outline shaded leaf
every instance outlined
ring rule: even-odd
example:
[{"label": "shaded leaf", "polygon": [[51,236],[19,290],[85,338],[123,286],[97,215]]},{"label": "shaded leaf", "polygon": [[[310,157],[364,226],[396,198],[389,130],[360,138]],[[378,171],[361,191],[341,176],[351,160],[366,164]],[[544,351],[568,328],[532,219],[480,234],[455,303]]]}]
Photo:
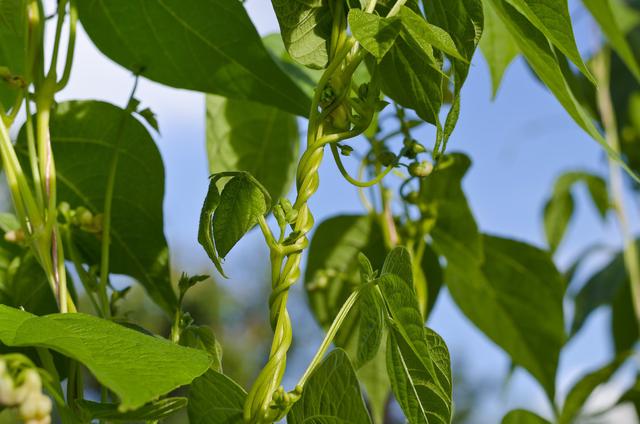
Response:
[{"label": "shaded leaf", "polygon": [[211,369],[218,372],[222,372],[222,347],[216,338],[210,327],[204,326],[195,326],[191,325],[183,330],[180,336],[180,345],[204,351],[208,353],[212,359],[211,366],[210,364]]},{"label": "shaded leaf", "polygon": [[526,410],[519,409],[517,410],[513,410],[506,414],[502,420],[502,424],[550,424],[550,422],[531,412]]},{"label": "shaded leaf", "polygon": [[78,2],[79,17],[90,38],[105,55],[121,65],[152,80],[174,87],[205,92],[241,100],[255,101],[276,107],[306,117],[310,108],[309,98],[282,72],[265,49],[259,36],[241,2],[222,0],[121,0],[88,0]]},{"label": "shaded leaf", "polygon": [[364,289],[358,301],[358,307],[360,319],[359,321],[358,340],[355,367],[359,368],[376,357],[382,340],[384,325],[384,315],[383,311],[384,303],[375,287],[370,286]]},{"label": "shaded leaf", "polygon": [[464,314],[485,334],[509,354],[514,362],[528,370],[541,384],[551,399],[554,398],[556,373],[560,351],[565,341],[562,301],[564,288],[563,280],[548,253],[521,242],[490,236],[483,236],[485,260],[479,264],[465,263],[453,259],[455,252],[442,251],[449,262],[445,279],[451,295]]},{"label": "shaded leaf", "polygon": [[[104,213],[106,190],[109,178],[114,177],[114,186],[111,215],[110,269],[112,273],[129,275],[141,283],[154,301],[170,315],[174,314],[177,298],[169,281],[169,263],[167,242],[164,236],[163,208],[164,186],[164,166],[158,148],[144,126],[124,110],[107,103],[95,101],[73,101],[59,104],[52,115],[50,127],[52,148],[55,158],[58,183],[58,201],[68,203],[73,209],[83,205],[95,215]],[[84,233],[74,235],[75,242],[81,246],[87,263],[100,264],[100,239],[95,235]],[[28,164],[26,136],[24,126],[20,132],[18,144],[21,160]],[[117,166],[111,167],[115,159]]]},{"label": "shaded leaf", "polygon": [[27,63],[27,0],[0,0],[0,38],[2,42],[0,46],[0,105],[6,110],[13,106],[19,90],[23,88],[26,81]]},{"label": "shaded leaf", "polygon": [[116,422],[137,422],[150,421],[162,419],[170,416],[187,406],[187,398],[177,397],[173,397],[154,401],[135,410],[127,412],[120,412],[117,404],[99,403],[86,400],[76,400],[75,404],[78,408],[83,419],[87,422],[94,420],[106,420]]},{"label": "shaded leaf", "polygon": [[208,190],[200,214],[198,236],[198,242],[202,246],[220,274],[226,277],[222,267],[221,260],[217,253],[213,236],[213,220],[215,212],[219,205],[220,201],[220,193],[217,186],[217,180],[219,179],[214,177],[210,179]]},{"label": "shaded leaf", "polygon": [[314,423],[339,423],[362,424],[371,423],[360,389],[355,372],[346,353],[339,348],[330,353],[327,357],[314,371],[306,383],[301,397],[293,406],[287,417],[287,422],[291,424]]},{"label": "shaded leaf", "polygon": [[0,305],[0,342],[11,347],[41,347],[51,349],[80,362],[87,367],[100,383],[104,385],[117,395],[120,400],[119,410],[123,412],[134,410],[180,386],[188,384],[206,371],[212,361],[204,352],[175,345],[166,340],[148,336],[106,320],[79,313],[69,314],[55,314],[42,317],[37,317],[26,312]]},{"label": "shaded leaf", "polygon": [[247,394],[241,387],[228,377],[213,370],[209,370],[203,375],[195,380],[191,385],[189,391],[188,415],[190,424],[235,424],[243,422],[243,407]]},{"label": "shaded leaf", "polygon": [[299,143],[299,134],[296,119],[293,115],[273,107],[246,101],[228,99],[218,96],[208,95],[206,102],[207,111],[206,130],[206,142],[210,173],[214,174],[229,171],[246,171],[256,178],[269,192],[272,198],[277,199],[286,195],[295,174],[295,168],[298,157]]}]

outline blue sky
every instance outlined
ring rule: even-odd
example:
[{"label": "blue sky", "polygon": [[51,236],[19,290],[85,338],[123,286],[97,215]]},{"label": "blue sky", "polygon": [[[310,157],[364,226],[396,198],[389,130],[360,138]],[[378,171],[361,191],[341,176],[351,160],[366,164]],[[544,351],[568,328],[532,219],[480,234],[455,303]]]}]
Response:
[{"label": "blue sky", "polygon": [[[543,247],[541,210],[555,177],[565,170],[583,169],[606,175],[606,159],[598,146],[574,124],[548,92],[533,79],[521,61],[517,61],[508,72],[497,99],[492,103],[489,73],[481,55],[477,55],[463,93],[460,123],[449,145],[449,149],[466,152],[473,159],[473,166],[463,185],[482,231],[523,240]],[[204,99],[202,94],[167,88],[146,80],[142,81],[136,96],[157,113],[161,131],[157,138],[166,166],[165,228],[175,262],[200,267],[208,261],[196,241],[199,208],[206,192],[207,168],[204,140]],[[463,364],[473,381],[501,380],[508,370],[508,358],[469,323],[445,294],[439,301],[430,325],[444,337],[452,352],[454,366]],[[96,50],[81,30],[79,38],[76,64],[69,87],[59,95],[59,99],[98,98],[124,106],[133,81],[129,73],[112,63]],[[610,354],[607,336],[608,327],[606,314],[600,312],[591,319],[581,335],[571,342],[562,356],[559,375],[560,393],[564,393],[579,374],[605,363]],[[620,243],[617,228],[614,222],[602,223],[587,200],[585,193],[579,191],[578,216],[558,254],[558,263],[562,267],[585,246],[598,241],[617,247]],[[255,279],[255,263],[261,273],[268,265],[267,253],[259,235],[253,232],[229,256],[226,263],[231,279],[219,282],[240,299],[250,296],[255,285],[263,282],[262,274]],[[322,185],[310,204],[317,221],[336,214],[362,212],[355,189],[341,178],[331,161],[326,161],[320,171]],[[521,406],[547,413],[542,392],[525,372],[518,371],[507,389],[492,393],[477,415],[490,422],[512,407]],[[314,350],[319,332],[314,322],[305,312],[303,295],[299,284],[294,289],[292,317],[302,323],[296,336],[309,342],[311,348],[298,350],[285,380],[293,385]],[[278,28],[269,2],[263,0],[247,0],[245,4],[260,32],[266,34]],[[614,398],[621,385],[613,384],[610,388],[599,392],[594,402],[599,403]],[[576,31],[588,41],[589,23],[581,22]],[[637,203],[628,202],[633,206],[632,222],[638,230]],[[627,411],[623,411],[613,422],[631,422]],[[431,133],[427,130],[416,133],[418,139],[431,140]],[[592,269],[604,261],[605,257],[595,259],[590,265]],[[623,373],[619,381],[629,381],[629,375]]]}]

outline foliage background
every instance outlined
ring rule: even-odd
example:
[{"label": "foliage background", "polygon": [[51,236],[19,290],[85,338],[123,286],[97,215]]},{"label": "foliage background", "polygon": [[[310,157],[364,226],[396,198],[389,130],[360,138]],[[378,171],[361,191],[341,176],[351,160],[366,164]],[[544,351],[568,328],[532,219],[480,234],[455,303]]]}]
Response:
[{"label": "foliage background", "polygon": [[[536,82],[523,61],[517,60],[509,70],[496,100],[492,102],[489,73],[481,54],[477,54],[463,94],[462,117],[450,143],[450,150],[465,151],[475,162],[465,182],[465,189],[481,231],[522,239],[540,246],[544,244],[541,214],[555,177],[565,170],[584,169],[606,175],[606,158],[600,147],[575,125],[548,92]],[[213,273],[210,262],[196,241],[199,212],[207,186],[207,164],[204,140],[204,95],[173,89],[142,79],[137,96],[158,115],[161,134],[156,138],[163,156],[166,172],[165,227],[176,275],[181,271]],[[215,283],[204,284],[190,293],[188,301],[199,322],[212,322],[225,349],[225,368],[231,376],[244,383],[253,379],[266,350],[269,331],[264,320],[268,312],[264,294],[267,287],[268,251],[259,241],[261,236],[254,231],[228,256],[226,267],[230,280],[225,280],[214,274]],[[448,296],[442,293],[429,325],[444,338],[452,352],[453,370],[462,370],[454,387],[461,410],[473,403],[474,411],[469,423],[496,422],[506,411],[518,407],[526,407],[548,416],[543,393],[523,371],[516,371],[507,384],[509,359],[481,334],[458,312]],[[58,98],[101,99],[124,105],[133,80],[129,73],[102,56],[80,29],[75,64],[71,82]],[[585,328],[563,351],[559,371],[559,396],[563,396],[578,376],[607,362],[612,352],[607,335],[609,331],[607,314],[599,310],[588,322]],[[586,190],[578,193],[577,216],[556,256],[561,270],[586,246],[600,242],[612,247],[620,246],[620,237],[614,222],[603,225],[586,199]],[[326,161],[320,171],[321,187],[310,203],[318,222],[337,213],[362,212],[355,189],[344,182],[331,161]],[[320,329],[306,309],[301,284],[292,289],[291,311],[296,329],[296,337],[285,384],[292,385],[312,355],[321,337]],[[258,29],[264,35],[277,30],[277,23],[270,4],[264,0],[246,0],[245,5]],[[586,13],[581,13],[578,2],[570,1],[579,44],[586,54],[595,42],[593,25]],[[634,376],[623,370],[613,382],[596,393],[591,403],[593,408],[613,401]],[[164,332],[166,325],[148,302],[142,316],[152,330]],[[607,422],[626,423],[635,421],[631,407],[623,407],[607,417]],[[631,220],[636,231],[640,229],[640,204],[636,196],[630,203]],[[607,257],[595,255],[582,270],[585,276],[607,261]],[[132,296],[126,309],[134,311],[143,297],[141,291]],[[424,129],[416,133],[418,140],[432,140],[433,133]],[[262,270],[264,279],[255,278]]]}]

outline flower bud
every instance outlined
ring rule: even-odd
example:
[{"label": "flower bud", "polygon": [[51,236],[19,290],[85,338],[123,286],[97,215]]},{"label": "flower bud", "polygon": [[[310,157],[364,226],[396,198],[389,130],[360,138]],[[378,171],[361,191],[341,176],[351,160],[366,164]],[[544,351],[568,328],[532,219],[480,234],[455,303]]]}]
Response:
[{"label": "flower bud", "polygon": [[425,161],[423,162],[413,162],[409,167],[409,172],[411,176],[420,178],[425,177],[429,175],[433,169],[433,165],[430,163]]}]

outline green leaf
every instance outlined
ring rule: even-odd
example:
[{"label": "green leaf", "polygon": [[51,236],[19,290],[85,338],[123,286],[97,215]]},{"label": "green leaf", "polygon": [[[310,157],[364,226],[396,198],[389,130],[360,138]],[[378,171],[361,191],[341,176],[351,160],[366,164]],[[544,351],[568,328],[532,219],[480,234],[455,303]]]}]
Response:
[{"label": "green leaf", "polygon": [[269,206],[267,199],[263,191],[249,175],[243,173],[232,178],[225,186],[220,196],[220,201],[213,219],[213,237],[215,241],[215,246],[219,256],[224,258],[231,249],[242,237],[246,233],[258,223],[259,217],[267,213]]},{"label": "green leaf", "polygon": [[440,337],[430,330],[423,327],[423,319],[419,309],[415,293],[407,283],[394,274],[385,274],[377,280],[390,314],[390,330],[387,342],[387,368],[393,392],[410,423],[450,423],[452,410],[452,393],[449,355],[446,346]]},{"label": "green leaf", "polygon": [[492,82],[492,95],[495,99],[504,75],[508,67],[520,52],[517,44],[502,21],[500,19],[490,2],[483,2],[485,19],[483,36],[480,42],[480,47],[485,57],[490,70]]},{"label": "green leaf", "polygon": [[414,110],[420,118],[440,128],[441,127],[439,113],[442,103],[442,71],[436,71],[443,65],[435,62],[424,50],[415,48],[400,36],[393,46],[380,62],[379,69],[381,73],[382,87],[385,94],[402,106]]},{"label": "green leaf", "polygon": [[217,253],[213,236],[213,220],[215,212],[219,205],[220,201],[220,193],[217,186],[217,182],[218,178],[214,177],[210,179],[208,190],[200,214],[198,236],[198,241],[203,247],[216,268],[222,276],[226,277],[222,267],[221,260]]},{"label": "green leaf", "polygon": [[106,320],[79,313],[69,314],[55,314],[42,317],[37,317],[26,312],[0,305],[0,342],[11,347],[41,347],[51,349],[80,362],[94,375],[99,382],[111,390],[120,400],[119,411],[124,412],[137,409],[180,386],[188,384],[207,370],[212,360],[203,352],[175,345],[164,339],[148,336]]},{"label": "green leaf", "polygon": [[375,357],[359,369],[357,371],[358,380],[362,384],[371,413],[374,424],[383,424],[385,419],[389,396],[390,396],[390,382],[386,367],[386,351],[387,329],[383,327],[381,335],[381,343]]},{"label": "green leaf", "polygon": [[381,272],[381,276],[388,274],[392,274],[397,276],[409,286],[407,287],[413,288],[412,260],[410,252],[405,247],[397,247],[387,254]]},{"label": "green leaf", "polygon": [[212,359],[211,365],[211,369],[218,372],[222,372],[222,347],[216,338],[210,327],[204,326],[189,326],[184,329],[180,335],[180,345],[204,351],[208,353]]},{"label": "green leaf", "polygon": [[453,58],[466,62],[469,61],[459,51],[454,41],[449,33],[439,26],[433,25],[427,22],[422,15],[406,6],[403,6],[397,16],[401,19],[404,32],[419,46],[425,51],[430,46]]},{"label": "green leaf", "polygon": [[[130,275],[141,283],[155,302],[172,316],[177,304],[177,298],[170,283],[167,242],[164,236],[163,208],[164,186],[164,168],[161,156],[153,140],[144,126],[124,110],[110,104],[96,101],[74,101],[58,104],[51,117],[51,142],[55,158],[58,183],[58,201],[68,203],[73,208],[84,206],[95,215],[103,213],[107,186],[109,178],[114,178],[114,186],[111,217],[110,273]],[[99,264],[100,239],[96,235],[83,233],[76,238],[90,264]],[[26,136],[24,126],[20,133],[18,147],[23,163],[28,163]],[[115,157],[117,161],[116,167],[111,167]]]},{"label": "green leaf", "polygon": [[550,249],[552,253],[556,250],[563,238],[574,212],[574,199],[572,194],[572,190],[574,186],[580,183],[584,183],[588,190],[593,203],[601,217],[605,217],[610,205],[606,183],[601,177],[584,172],[575,171],[564,173],[556,180],[551,198],[547,201],[544,211],[544,220],[545,232]]},{"label": "green leaf", "polygon": [[303,65],[313,69],[321,69],[327,66],[329,42],[331,35],[333,16],[327,0],[272,0],[272,4],[276,14],[285,46],[292,58]]},{"label": "green leaf", "polygon": [[17,267],[6,287],[6,291],[10,299],[6,304],[27,311],[36,315],[43,315],[58,312],[58,307],[55,298],[46,276],[41,266],[32,254],[28,252],[18,259]]},{"label": "green leaf", "polygon": [[442,151],[446,148],[446,143],[457,123],[460,110],[460,97],[462,88],[468,76],[471,61],[481,38],[484,22],[482,0],[423,0],[426,14],[428,21],[445,30],[452,38],[463,60],[446,52],[452,62],[454,79],[454,97],[451,108],[447,116],[444,128],[444,147]]},{"label": "green leaf", "polygon": [[218,96],[208,95],[206,102],[207,111],[206,130],[206,142],[210,173],[214,174],[229,171],[246,171],[256,178],[269,192],[274,200],[286,195],[295,174],[295,168],[298,157],[299,145],[299,134],[296,119],[293,115],[272,107],[252,102],[228,99]]},{"label": "green leaf", "polygon": [[351,9],[348,16],[349,25],[353,35],[360,44],[379,61],[385,56],[394,44],[402,28],[402,22],[398,17],[386,18],[370,13],[366,13],[359,9]]},{"label": "green leaf", "polygon": [[633,304],[630,284],[624,284],[611,304],[611,318],[610,325],[614,348],[616,353],[620,353],[632,349],[640,337],[640,331]]},{"label": "green leaf", "polygon": [[585,76],[595,83],[595,80],[582,59],[577,47],[573,32],[573,27],[569,13],[568,4],[567,0],[541,0],[537,1],[517,0],[505,0],[515,9],[520,13],[557,48],[572,61],[580,71]]},{"label": "green leaf", "polygon": [[616,51],[636,78],[640,80],[640,68],[632,50],[628,43],[623,30],[619,25],[612,9],[612,5],[610,0],[582,0],[585,6],[590,12],[593,17],[598,23],[602,31],[608,39],[610,44]]},{"label": "green leaf", "polygon": [[250,100],[273,106],[306,117],[310,108],[309,98],[280,70],[264,47],[260,38],[241,2],[224,0],[211,0],[204,2],[197,0],[87,0],[78,3],[79,16],[84,28],[97,47],[107,56],[121,65],[152,80],[174,87],[205,92],[241,100]]},{"label": "green leaf", "polygon": [[358,301],[358,309],[360,318],[359,323],[357,351],[355,366],[359,368],[376,357],[382,340],[384,325],[384,315],[383,310],[384,304],[379,293],[372,285],[364,289]]},{"label": "green leaf", "polygon": [[414,266],[414,275],[415,285],[419,284],[418,281],[420,277],[416,275],[421,273],[424,277],[427,288],[427,306],[426,304],[427,318],[431,312],[432,312],[437,300],[444,281],[443,276],[443,271],[438,256],[430,245],[427,245],[423,254],[419,270],[421,272],[416,272],[416,268]]},{"label": "green leaf", "polygon": [[129,423],[133,422],[150,421],[159,420],[170,416],[187,406],[188,398],[178,397],[173,397],[154,401],[135,410],[127,412],[120,412],[117,404],[99,403],[86,400],[76,400],[76,404],[84,421],[89,422],[92,420],[107,420],[110,422],[125,422]]},{"label": "green leaf", "polygon": [[329,354],[319,366],[315,369],[306,383],[301,397],[293,406],[287,417],[287,424],[319,423],[335,423],[364,424],[371,423],[360,389],[356,375],[347,355],[342,349],[336,349]]},{"label": "green leaf", "polygon": [[482,239],[462,188],[462,181],[471,164],[470,160],[465,154],[454,153],[442,157],[437,166],[430,175],[421,181],[421,202],[424,202],[423,217],[435,219],[435,225],[431,232],[434,242],[434,249],[446,257],[448,262],[456,263],[461,266],[481,263],[484,257]]},{"label": "green leaf", "polygon": [[464,314],[483,332],[510,355],[513,362],[527,369],[541,384],[551,399],[554,398],[556,370],[560,351],[565,341],[562,301],[564,288],[563,280],[548,253],[529,245],[516,241],[490,236],[483,236],[485,259],[481,264],[463,263],[453,260],[451,254],[444,249],[443,253],[449,262],[445,279],[451,295]]},{"label": "green leaf", "polygon": [[526,410],[519,409],[517,410],[513,410],[506,414],[502,420],[502,424],[550,424],[550,422],[531,412]]},{"label": "green leaf", "polygon": [[191,385],[189,391],[189,400],[188,409],[189,423],[194,424],[233,424],[243,422],[243,408],[246,397],[246,392],[236,383],[228,377],[213,370],[209,370],[203,375],[195,380]]},{"label": "green leaf", "polygon": [[630,352],[619,355],[610,363],[599,369],[589,373],[583,377],[572,387],[567,396],[561,411],[558,421],[559,424],[568,424],[574,421],[577,417],[585,403],[596,388],[610,379],[613,375],[626,361],[630,357]]},{"label": "green leaf", "polygon": [[27,0],[0,0],[0,40],[3,40],[0,44],[0,106],[7,110],[13,106],[18,94],[18,90],[22,89],[26,81],[27,63]]},{"label": "green leaf", "polygon": [[[304,280],[310,307],[318,323],[325,328],[330,325],[347,298],[360,283],[358,254],[362,252],[375,264],[383,262],[385,254],[382,232],[374,218],[367,216],[346,215],[329,218],[318,225],[311,240]],[[348,329],[357,324],[357,309],[351,313],[344,326],[347,331],[339,331],[336,342],[338,346],[345,347],[346,343],[353,335]]]},{"label": "green leaf", "polygon": [[[523,54],[534,71],[549,89],[577,124],[599,143],[609,156],[617,161],[636,181],[640,181],[640,179],[608,144],[596,127],[589,114],[581,104],[567,82],[555,52],[550,45],[545,35],[530,22],[518,10],[508,3],[515,0],[489,0],[496,12],[516,41]],[[545,0],[539,3],[542,5],[550,0]],[[520,3],[524,4],[524,0],[516,0]],[[559,15],[559,21],[562,21],[562,15]]]}]

